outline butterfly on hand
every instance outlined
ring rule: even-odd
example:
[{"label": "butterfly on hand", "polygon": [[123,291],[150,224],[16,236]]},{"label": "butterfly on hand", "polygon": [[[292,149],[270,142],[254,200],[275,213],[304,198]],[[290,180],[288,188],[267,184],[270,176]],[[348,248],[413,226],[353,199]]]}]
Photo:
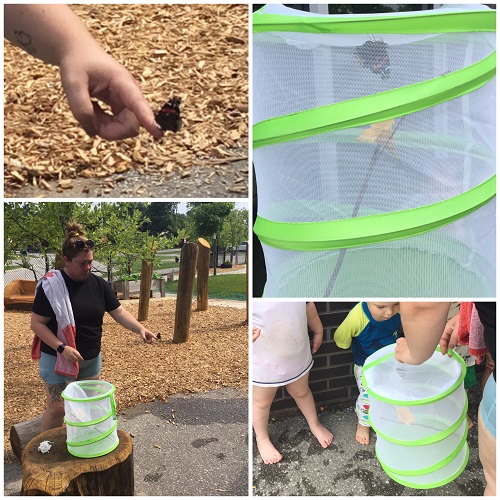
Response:
[{"label": "butterfly on hand", "polygon": [[182,123],[181,119],[180,110],[181,99],[178,97],[174,97],[163,105],[162,109],[159,111],[155,117],[155,120],[164,132],[168,130],[173,132],[177,132],[180,130]]}]

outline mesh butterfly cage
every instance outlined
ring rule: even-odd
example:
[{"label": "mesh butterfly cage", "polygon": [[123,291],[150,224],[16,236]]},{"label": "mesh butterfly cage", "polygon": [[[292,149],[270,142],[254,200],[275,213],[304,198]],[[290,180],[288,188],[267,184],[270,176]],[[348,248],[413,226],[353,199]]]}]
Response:
[{"label": "mesh butterfly cage", "polygon": [[63,391],[62,396],[64,400],[65,414],[64,421],[66,425],[67,436],[66,445],[69,453],[80,458],[92,458],[105,455],[113,451],[120,444],[117,432],[117,425],[116,406],[114,397],[115,387],[111,384],[102,380],[84,380],[70,383]]},{"label": "mesh butterfly cage", "polygon": [[377,435],[376,455],[384,471],[395,481],[406,486],[418,489],[434,488],[451,482],[463,471],[468,462],[469,452],[467,441],[467,398],[464,388],[465,364],[462,358],[450,350],[450,357],[443,356],[438,349],[430,359],[420,365],[401,364],[394,357],[395,347],[392,343],[368,357],[363,367],[363,384],[370,396],[369,421]]},{"label": "mesh butterfly cage", "polygon": [[267,5],[253,15],[253,156],[258,196],[258,215],[253,228],[263,245],[267,274],[265,297],[370,297],[495,296],[495,11],[480,5],[451,6],[429,11],[363,15],[324,15],[305,13],[279,5]]}]

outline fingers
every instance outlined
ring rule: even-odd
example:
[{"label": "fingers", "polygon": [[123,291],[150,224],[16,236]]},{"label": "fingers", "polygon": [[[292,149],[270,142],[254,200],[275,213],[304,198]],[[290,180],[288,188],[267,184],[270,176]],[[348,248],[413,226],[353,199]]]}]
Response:
[{"label": "fingers", "polygon": [[[88,75],[84,73],[73,73],[61,68],[61,77],[71,111],[81,126],[89,136],[97,135],[108,140],[118,140],[138,136],[141,125],[156,139],[160,139],[164,134],[161,128],[155,121],[153,112],[134,79],[125,69],[120,67],[118,71],[114,70],[102,91],[91,95]],[[112,107],[113,114],[106,113],[98,103],[92,100],[93,95]]]},{"label": "fingers", "polygon": [[160,126],[156,123],[154,113],[139,88],[134,82],[130,87],[123,96],[123,101],[127,109],[134,114],[139,124],[156,139],[160,139],[163,137],[164,133]]},{"label": "fingers", "polygon": [[403,337],[401,337],[396,340],[395,355],[395,359],[399,362],[403,363],[404,361],[404,353],[407,346],[406,339]]},{"label": "fingers", "polygon": [[89,136],[94,136],[98,133],[95,118],[95,113],[94,106],[89,94],[88,85],[88,81],[81,79],[66,79],[63,73],[61,73],[61,77],[63,85],[71,111],[81,126]]}]

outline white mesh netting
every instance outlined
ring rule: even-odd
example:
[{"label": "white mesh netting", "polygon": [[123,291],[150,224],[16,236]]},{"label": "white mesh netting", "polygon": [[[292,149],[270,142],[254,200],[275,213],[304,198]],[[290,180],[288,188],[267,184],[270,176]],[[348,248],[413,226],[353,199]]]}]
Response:
[{"label": "white mesh netting", "polygon": [[[257,182],[260,216],[274,222],[313,222],[343,219],[415,208],[445,200],[464,193],[490,178],[495,172],[495,84],[494,80],[463,96],[390,121],[335,131],[255,149],[253,155]],[[453,33],[417,35],[347,35],[274,32],[254,34],[253,112],[254,122],[381,92],[428,80],[469,66],[490,55],[495,50],[495,33]],[[403,240],[346,250],[338,271],[339,251],[305,252],[284,251],[264,245],[268,280],[265,292],[266,297],[405,296],[494,296],[495,231],[494,202],[475,213],[442,229]],[[386,53],[390,68],[384,75],[363,64],[363,44],[370,42],[384,41],[374,49]],[[280,6],[265,6],[268,11],[290,15],[305,14]]]}]

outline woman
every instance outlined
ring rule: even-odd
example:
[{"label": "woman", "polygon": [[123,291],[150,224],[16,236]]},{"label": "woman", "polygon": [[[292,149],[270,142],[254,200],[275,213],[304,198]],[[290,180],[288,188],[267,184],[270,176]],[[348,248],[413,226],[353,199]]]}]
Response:
[{"label": "woman", "polygon": [[63,270],[48,273],[38,284],[32,311],[31,328],[35,334],[32,351],[32,358],[38,359],[40,375],[45,384],[47,407],[42,417],[42,432],[63,425],[64,406],[61,394],[68,383],[75,380],[90,379],[98,379],[100,375],[102,326],[104,313],[108,312],[120,325],[140,335],[145,342],[150,343],[157,337],[141,325],[120,303],[107,282],[91,273],[94,243],[86,238],[80,224],[70,221],[66,227],[67,235],[64,241],[62,251],[65,266]]}]

